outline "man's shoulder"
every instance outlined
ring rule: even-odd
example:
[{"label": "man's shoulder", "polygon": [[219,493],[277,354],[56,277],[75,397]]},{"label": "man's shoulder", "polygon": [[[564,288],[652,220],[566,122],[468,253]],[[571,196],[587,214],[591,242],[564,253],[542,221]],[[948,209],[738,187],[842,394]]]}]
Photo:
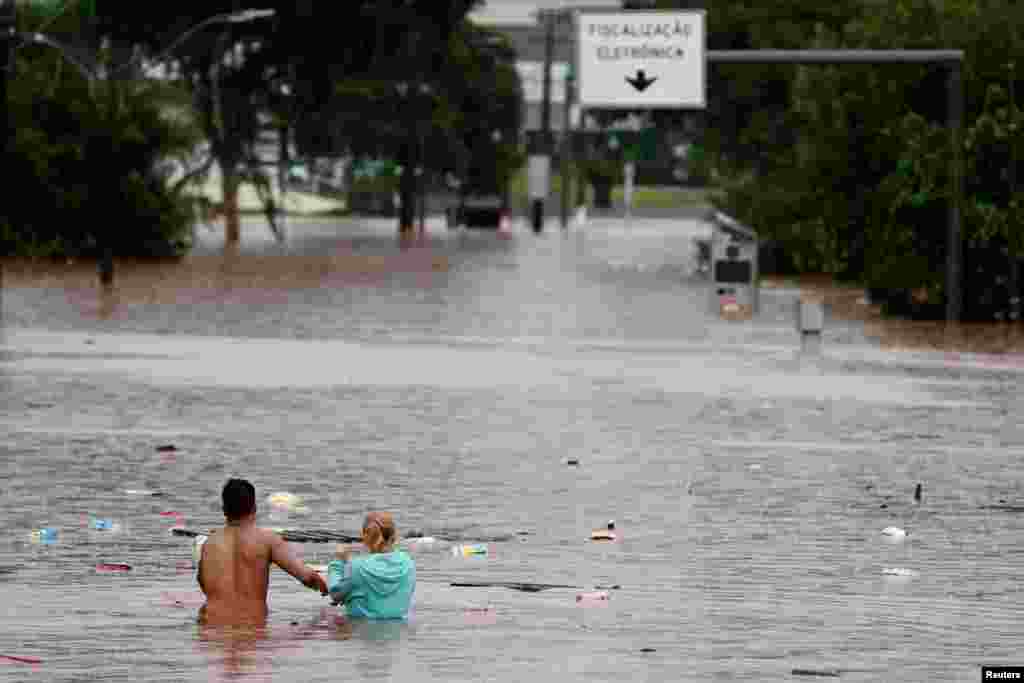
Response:
[{"label": "man's shoulder", "polygon": [[283,539],[279,533],[273,529],[262,527],[252,527],[253,540],[270,544],[271,543],[282,541]]}]

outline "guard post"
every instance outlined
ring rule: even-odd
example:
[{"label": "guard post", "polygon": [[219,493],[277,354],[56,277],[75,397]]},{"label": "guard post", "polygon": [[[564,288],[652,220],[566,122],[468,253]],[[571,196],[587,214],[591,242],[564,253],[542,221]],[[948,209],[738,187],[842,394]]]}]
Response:
[{"label": "guard post", "polygon": [[757,233],[752,229],[720,211],[712,210],[708,218],[712,226],[711,253],[710,301],[713,314],[732,320],[743,320],[752,318],[759,310],[759,267],[758,263],[759,241]]}]

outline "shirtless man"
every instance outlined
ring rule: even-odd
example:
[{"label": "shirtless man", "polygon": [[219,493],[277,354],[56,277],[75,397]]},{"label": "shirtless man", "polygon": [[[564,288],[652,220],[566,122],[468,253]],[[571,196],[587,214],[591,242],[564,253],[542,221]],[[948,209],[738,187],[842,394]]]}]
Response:
[{"label": "shirtless man", "polygon": [[214,625],[264,625],[268,614],[266,601],[271,563],[275,564],[309,588],[318,590],[325,596],[329,592],[323,577],[296,557],[277,533],[255,526],[256,510],[255,489],[250,482],[240,479],[229,479],[222,491],[223,509],[226,519],[225,527],[214,532],[202,546],[197,577],[199,584],[207,599],[199,612],[199,623]]}]

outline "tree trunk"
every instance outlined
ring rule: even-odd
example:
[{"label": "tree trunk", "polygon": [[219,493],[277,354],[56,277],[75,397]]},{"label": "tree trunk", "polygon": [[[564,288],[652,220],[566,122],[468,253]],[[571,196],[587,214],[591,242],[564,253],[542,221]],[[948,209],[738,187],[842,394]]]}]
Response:
[{"label": "tree trunk", "polygon": [[594,204],[596,208],[603,209],[611,209],[613,205],[612,202],[612,194],[613,184],[611,180],[603,177],[595,177],[592,182],[594,190]]},{"label": "tree trunk", "polygon": [[233,170],[226,170],[229,168],[233,169],[233,166],[222,165],[222,185],[223,213],[225,220],[225,244],[234,246],[240,243],[240,220],[238,202],[239,178],[237,173]]}]

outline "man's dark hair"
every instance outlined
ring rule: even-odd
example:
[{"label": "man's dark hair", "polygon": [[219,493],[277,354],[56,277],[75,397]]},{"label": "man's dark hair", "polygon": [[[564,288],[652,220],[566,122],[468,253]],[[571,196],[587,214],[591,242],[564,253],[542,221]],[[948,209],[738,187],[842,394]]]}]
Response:
[{"label": "man's dark hair", "polygon": [[226,483],[222,492],[223,512],[228,520],[237,520],[254,511],[256,503],[254,486],[248,480],[232,478]]}]

